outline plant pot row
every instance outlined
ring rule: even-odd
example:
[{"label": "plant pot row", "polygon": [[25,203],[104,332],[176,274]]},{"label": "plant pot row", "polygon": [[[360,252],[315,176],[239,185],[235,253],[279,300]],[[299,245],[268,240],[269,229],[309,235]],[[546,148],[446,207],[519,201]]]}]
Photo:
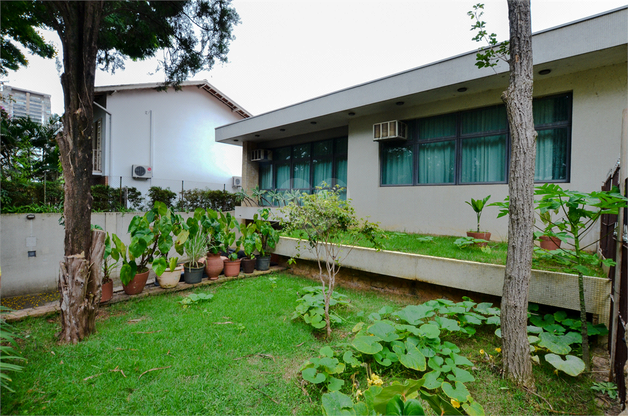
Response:
[{"label": "plant pot row", "polygon": [[[190,284],[201,283],[204,271],[210,280],[216,280],[223,271],[226,277],[237,276],[240,272],[242,263],[242,270],[245,274],[249,274],[253,273],[255,269],[263,271],[269,269],[270,263],[270,256],[257,257],[256,259],[240,259],[233,261],[223,260],[219,254],[208,255],[207,260],[204,266],[199,268],[179,267],[172,271],[165,271],[161,276],[157,277],[160,287],[166,289],[175,287],[179,283],[182,269],[184,272],[184,282]],[[123,285],[124,292],[129,295],[135,295],[141,293],[148,279],[149,272],[145,272],[134,275],[135,276],[128,285]],[[101,303],[107,302],[112,298],[113,292],[113,281],[110,280],[102,285],[102,290]]]}]

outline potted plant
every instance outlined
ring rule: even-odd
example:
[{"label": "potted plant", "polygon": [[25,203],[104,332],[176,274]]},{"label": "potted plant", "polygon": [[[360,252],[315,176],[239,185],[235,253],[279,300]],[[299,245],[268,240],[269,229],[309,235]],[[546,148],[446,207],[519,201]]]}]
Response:
[{"label": "potted plant", "polygon": [[[120,277],[125,293],[132,295],[141,293],[146,283],[149,273],[148,264],[158,250],[159,243],[164,240],[162,234],[169,235],[174,229],[171,212],[163,203],[156,201],[153,208],[142,216],[136,216],[131,220],[128,230],[131,237],[131,241],[127,248],[117,235],[111,235],[115,245],[112,249],[111,256],[121,262]],[[176,228],[180,230],[180,224],[176,224]]]},{"label": "potted plant", "polygon": [[203,232],[202,228],[198,227],[194,230],[191,230],[190,234],[184,245],[185,252],[188,257],[188,262],[184,264],[184,282],[190,284],[195,284],[201,282],[205,265],[199,261],[206,253],[207,236]]},{"label": "potted plant", "polygon": [[201,218],[201,224],[204,231],[207,236],[207,251],[205,265],[205,271],[210,280],[216,280],[222,272],[224,268],[224,260],[221,258],[220,249],[221,224],[219,220],[217,212],[208,208]]},{"label": "potted plant", "polygon": [[[466,201],[464,202],[470,205],[476,214],[477,218],[477,227],[476,231],[468,231],[466,236],[476,239],[481,239],[486,241],[490,241],[491,232],[481,231],[480,224],[480,220],[482,212],[485,207],[488,200],[490,199],[491,195],[490,195],[485,198],[476,200],[476,199],[471,198],[471,201]],[[488,243],[479,243],[478,246],[486,246]]]},{"label": "potted plant", "polygon": [[[161,263],[157,265],[153,264],[153,269],[157,276],[159,286],[165,289],[174,288],[179,283],[183,269],[183,265],[178,265],[178,257],[171,257],[167,262],[164,267]],[[162,259],[166,262],[165,258]]]},{"label": "potted plant", "polygon": [[102,270],[102,288],[100,304],[111,300],[113,293],[113,281],[111,277],[112,272],[118,267],[119,260],[114,259],[111,255],[112,248],[110,235],[107,232],[107,236],[105,242],[105,250],[103,255]]},{"label": "potted plant", "polygon": [[259,214],[254,215],[255,230],[259,239],[259,245],[258,249],[259,255],[256,259],[256,268],[261,271],[269,269],[270,263],[270,259],[269,250],[274,249],[279,240],[279,232],[275,230],[269,220],[270,211],[267,209],[259,210]]},{"label": "potted plant", "polygon": [[252,222],[247,225],[240,227],[242,247],[244,252],[245,257],[241,259],[242,269],[245,274],[250,274],[254,272],[256,261],[252,253],[259,247],[261,247],[261,243],[256,232],[256,226],[254,222]]},{"label": "potted plant", "polygon": [[[552,220],[552,215],[549,209],[548,211],[541,212],[539,216],[544,225],[544,230],[540,232],[538,231],[533,234],[540,239],[540,247],[545,250],[549,250],[550,251],[559,249],[561,245],[561,240],[557,234],[553,230],[555,224]],[[558,208],[553,212],[558,215]]]},{"label": "potted plant", "polygon": [[176,251],[181,256],[184,252],[184,244],[187,240],[189,236],[189,231],[184,228],[183,218],[179,214],[169,213],[153,226],[153,231],[157,226],[160,231],[158,242],[157,249],[154,253],[154,259],[152,265],[153,271],[155,272],[159,286],[163,288],[171,288],[176,286],[180,280],[181,274],[183,267],[178,265],[178,257],[174,257],[168,258],[173,245]]},{"label": "potted plant", "polygon": [[[240,259],[238,259],[238,253],[241,243],[241,237],[236,239],[236,231],[240,230],[238,222],[230,213],[224,214],[221,213],[219,220],[221,225],[221,230],[219,239],[221,243],[221,248],[227,254],[228,259],[224,261],[224,273],[226,277],[231,276],[238,276],[240,269]],[[235,245],[235,251],[230,251],[231,245]]]}]

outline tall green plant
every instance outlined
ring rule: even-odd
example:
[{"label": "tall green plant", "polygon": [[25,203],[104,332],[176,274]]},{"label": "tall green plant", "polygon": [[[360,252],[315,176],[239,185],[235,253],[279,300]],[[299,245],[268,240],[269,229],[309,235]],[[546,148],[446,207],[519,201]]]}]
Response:
[{"label": "tall green plant", "polygon": [[[588,193],[562,189],[559,185],[548,183],[536,188],[535,194],[542,197],[537,203],[537,208],[542,215],[548,212],[559,210],[563,215],[559,218],[552,220],[551,226],[556,227],[564,240],[573,246],[573,250],[559,249],[549,253],[552,258],[565,264],[571,264],[578,275],[582,344],[583,358],[587,371],[590,367],[588,337],[584,286],[584,275],[587,271],[585,264],[598,263],[597,255],[584,251],[589,247],[597,243],[599,239],[595,238],[587,245],[583,245],[583,238],[589,232],[600,217],[605,214],[617,214],[620,208],[625,208],[628,202],[627,198],[618,193],[616,189],[609,191],[596,191]],[[608,265],[614,265],[611,260],[603,260]]]},{"label": "tall green plant", "polygon": [[[15,391],[9,387],[9,384],[12,380],[8,373],[15,372],[22,372],[23,366],[14,362],[19,361],[26,361],[23,357],[18,356],[16,350],[17,346],[16,339],[21,337],[15,328],[3,319],[0,319],[0,388],[11,392]],[[0,311],[4,313],[10,310],[4,306],[0,306]]]},{"label": "tall green plant", "polygon": [[[220,246],[230,260],[233,261],[237,260],[238,252],[242,243],[242,236],[238,237],[236,233],[240,231],[240,226],[236,218],[229,213],[225,214],[221,212],[218,220],[220,224],[221,228],[219,239],[221,246]],[[235,249],[232,253],[230,251],[230,250],[233,245]]]},{"label": "tall green plant", "polygon": [[466,204],[470,205],[476,214],[477,218],[477,232],[480,233],[480,221],[483,209],[484,209],[488,200],[490,199],[491,195],[488,195],[486,198],[477,200],[472,198],[471,199],[470,201],[465,201]]},{"label": "tall green plant", "polygon": [[[345,201],[340,198],[342,188],[336,187],[329,189],[318,187],[316,192],[310,195],[304,193],[300,199],[300,203],[293,201],[282,209],[287,218],[281,223],[287,232],[298,232],[299,243],[296,249],[300,251],[302,242],[307,242],[308,246],[315,254],[319,269],[319,278],[321,282],[325,299],[325,318],[327,338],[331,337],[331,324],[329,312],[330,303],[334,290],[336,277],[341,267],[341,263],[352,250],[354,245],[363,240],[367,240],[377,249],[381,248],[380,238],[382,234],[377,224],[356,217],[354,209],[350,204],[350,200]],[[341,246],[338,242],[341,238],[349,244]]]},{"label": "tall green plant", "polygon": [[254,214],[253,220],[256,226],[255,230],[260,240],[260,245],[258,249],[260,256],[266,256],[270,250],[274,249],[279,240],[280,236],[279,231],[275,229],[269,220],[270,214],[270,210],[266,208],[259,210],[259,214]]}]

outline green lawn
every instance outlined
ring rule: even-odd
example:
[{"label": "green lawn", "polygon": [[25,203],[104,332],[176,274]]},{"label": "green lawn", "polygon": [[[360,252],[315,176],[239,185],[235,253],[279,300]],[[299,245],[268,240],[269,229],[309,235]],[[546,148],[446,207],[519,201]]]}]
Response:
[{"label": "green lawn", "polygon": [[[482,251],[478,246],[468,246],[464,248],[458,248],[453,242],[461,237],[451,236],[431,236],[419,234],[386,231],[384,234],[385,238],[380,241],[384,250],[388,250],[470,261],[502,265],[506,264],[507,242],[489,242],[490,251]],[[533,258],[533,268],[550,271],[576,273],[564,265],[541,258],[535,254]],[[601,267],[588,267],[588,276],[607,277]],[[365,242],[360,245],[367,247],[372,247],[371,243]],[[425,241],[423,237],[431,237],[432,241]],[[293,233],[291,237],[297,237],[297,233]]]},{"label": "green lawn", "polygon": [[[321,414],[320,389],[302,382],[298,370],[305,360],[316,355],[326,342],[307,325],[290,319],[300,289],[315,284],[310,280],[284,273],[275,275],[276,285],[267,275],[194,289],[194,293],[213,293],[213,300],[184,308],[178,301],[190,291],[140,299],[103,308],[97,323],[98,333],[76,345],[57,345],[55,338],[60,326],[58,317],[25,320],[15,324],[25,337],[20,343],[22,355],[29,360],[23,372],[15,374],[11,385],[17,392],[1,391],[2,414],[275,414],[282,415]],[[499,354],[493,352],[495,363],[483,361],[478,350],[492,351],[501,344],[490,327],[485,327],[472,337],[449,335],[447,339],[459,345],[463,352],[475,365],[471,370],[477,381],[466,384],[475,399],[484,406],[486,414],[551,414],[548,402],[562,414],[598,414],[588,375],[573,378],[564,374],[555,375],[548,367],[535,367],[537,395],[530,394],[516,388],[499,376]],[[413,298],[338,289],[351,298],[351,305],[339,311],[345,321],[335,331],[331,344],[345,342],[355,324],[385,305],[400,307],[411,304]],[[394,380],[396,375],[383,373],[385,381]]]}]

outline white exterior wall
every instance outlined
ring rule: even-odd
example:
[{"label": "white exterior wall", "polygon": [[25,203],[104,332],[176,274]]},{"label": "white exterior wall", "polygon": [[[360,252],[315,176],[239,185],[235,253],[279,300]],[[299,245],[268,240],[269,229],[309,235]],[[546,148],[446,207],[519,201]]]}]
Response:
[{"label": "white exterior wall", "polygon": [[[234,113],[225,105],[197,86],[188,86],[179,91],[158,92],[150,89],[122,90],[107,96],[107,109],[111,114],[111,143],[103,163],[111,186],[118,187],[122,177],[122,186],[135,187],[145,195],[151,186],[159,186],[180,193],[183,180],[185,189],[204,188],[232,191],[232,176],[241,176],[242,151],[240,147],[215,142],[215,127],[240,120],[240,116]],[[132,179],[132,165],[148,165],[153,167],[153,179]],[[108,145],[109,136],[107,131],[103,138]]]},{"label": "white exterior wall", "polygon": [[[356,119],[349,124],[348,177],[348,193],[359,216],[369,217],[386,229],[430,234],[463,235],[477,223],[475,213],[464,201],[492,195],[490,202],[502,201],[508,194],[508,184],[409,186],[380,187],[379,145],[372,138],[372,125],[377,122],[425,117],[501,103],[500,94],[506,87],[507,77],[502,88],[475,94],[460,94],[455,98]],[[564,188],[588,191],[599,190],[610,168],[614,167],[619,155],[622,118],[622,110],[627,107],[626,63],[559,77],[538,77],[535,81],[534,91],[535,97],[573,91],[573,104],[570,183],[561,183]],[[482,228],[492,233],[492,240],[507,240],[508,217],[497,219],[498,208],[489,207],[484,210],[482,217]]]}]

